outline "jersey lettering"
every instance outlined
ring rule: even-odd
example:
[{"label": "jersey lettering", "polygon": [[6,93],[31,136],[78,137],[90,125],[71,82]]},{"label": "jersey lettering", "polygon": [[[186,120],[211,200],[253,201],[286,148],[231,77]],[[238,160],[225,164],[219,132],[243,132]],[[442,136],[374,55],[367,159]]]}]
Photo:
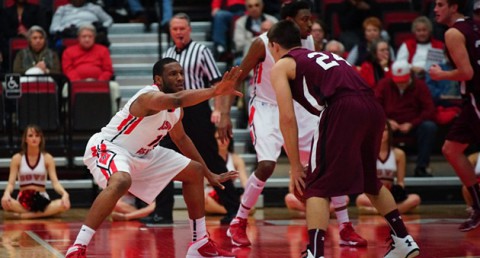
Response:
[{"label": "jersey lettering", "polygon": [[324,53],[320,52],[312,52],[308,54],[308,58],[316,58],[316,63],[321,66],[324,70],[327,70],[333,67],[338,66],[340,64],[336,61],[342,61],[348,64],[344,59],[335,54],[332,54],[333,58],[333,59],[328,55]]}]

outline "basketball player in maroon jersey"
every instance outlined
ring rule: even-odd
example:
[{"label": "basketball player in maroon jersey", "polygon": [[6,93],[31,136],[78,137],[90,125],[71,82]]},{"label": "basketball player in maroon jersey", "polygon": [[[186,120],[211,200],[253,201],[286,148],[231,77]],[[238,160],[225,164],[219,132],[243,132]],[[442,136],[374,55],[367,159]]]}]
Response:
[{"label": "basketball player in maroon jersey", "polygon": [[[371,88],[363,81],[355,70],[342,58],[334,54],[325,52],[315,52],[301,48],[299,28],[290,21],[281,21],[273,26],[267,35],[269,40],[269,49],[276,62],[271,73],[272,84],[275,90],[280,114],[280,124],[291,166],[291,177],[297,191],[302,192],[306,201],[306,215],[309,238],[309,244],[307,248],[307,258],[324,257],[324,240],[329,218],[329,198],[333,196],[347,195],[365,192],[374,206],[386,219],[391,229],[392,246],[385,256],[389,258],[398,257],[416,257],[419,253],[419,247],[408,233],[392,196],[388,189],[383,186],[376,176],[376,162],[386,118],[381,106],[376,102]],[[298,129],[293,104],[294,99],[311,113],[321,117],[312,144],[310,163],[305,180],[302,165],[299,158],[298,137]]]},{"label": "basketball player in maroon jersey", "polygon": [[[442,150],[443,154],[452,166],[472,197],[472,211],[469,218],[459,226],[459,231],[468,231],[474,229],[480,225],[480,190],[479,185],[476,180],[474,169],[472,165],[468,160],[464,153],[469,144],[480,143],[480,50],[480,22],[464,16],[461,12],[464,8],[468,0],[436,0],[434,11],[436,21],[450,27],[445,33],[445,43],[447,48],[447,52],[454,65],[454,69],[450,71],[444,71],[437,65],[431,66],[429,70],[430,75],[433,80],[456,80],[461,82],[461,92],[464,98],[462,110],[459,116],[455,121],[446,137]],[[480,2],[475,0],[474,9],[477,13],[480,8]]]}]

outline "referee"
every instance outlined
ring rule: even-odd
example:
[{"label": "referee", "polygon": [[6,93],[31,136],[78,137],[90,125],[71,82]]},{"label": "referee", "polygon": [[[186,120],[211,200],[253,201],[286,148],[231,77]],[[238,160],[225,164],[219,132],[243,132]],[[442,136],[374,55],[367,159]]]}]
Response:
[{"label": "referee", "polygon": [[[162,58],[168,57],[176,59],[184,69],[185,89],[199,89],[209,87],[220,81],[222,76],[218,68],[211,52],[207,47],[191,40],[190,36],[191,32],[190,19],[188,15],[184,13],[178,13],[171,18],[170,25],[170,33],[175,45],[167,49]],[[215,126],[210,119],[212,112],[208,101],[190,107],[184,108],[184,116],[182,122],[186,133],[192,140],[210,170],[214,173],[222,173],[227,171],[226,163],[218,153],[218,148],[215,136]],[[227,215],[221,219],[221,224],[228,224],[235,216],[240,204],[240,197],[235,188],[231,180],[223,183],[225,190],[215,189],[219,195],[220,199],[227,211]],[[162,146],[178,150],[170,141],[166,141]]]}]

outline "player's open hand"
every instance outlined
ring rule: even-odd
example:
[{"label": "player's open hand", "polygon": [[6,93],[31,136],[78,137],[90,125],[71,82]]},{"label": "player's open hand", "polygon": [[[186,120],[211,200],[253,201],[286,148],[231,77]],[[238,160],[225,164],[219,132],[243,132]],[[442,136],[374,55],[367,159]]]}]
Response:
[{"label": "player's open hand", "polygon": [[237,171],[230,171],[218,175],[210,172],[210,176],[207,178],[211,186],[216,187],[218,187],[223,190],[225,187],[220,183],[237,178],[239,174]]},{"label": "player's open hand", "polygon": [[236,90],[237,79],[238,79],[242,72],[242,70],[241,70],[238,66],[234,67],[229,71],[225,72],[225,73],[222,79],[215,87],[215,95],[235,95],[241,97],[244,95],[241,92]]},{"label": "player's open hand", "polygon": [[305,176],[306,178],[305,168],[300,165],[295,167],[292,166],[290,173],[291,180],[293,183],[294,189],[294,193],[296,192],[300,195],[302,196],[304,194],[305,184]]}]

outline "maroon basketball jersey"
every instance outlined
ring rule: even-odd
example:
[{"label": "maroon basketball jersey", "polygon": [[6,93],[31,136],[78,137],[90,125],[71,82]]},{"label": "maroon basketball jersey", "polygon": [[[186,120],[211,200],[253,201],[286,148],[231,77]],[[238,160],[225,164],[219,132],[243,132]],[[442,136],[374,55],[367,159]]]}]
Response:
[{"label": "maroon basketball jersey", "polygon": [[334,54],[326,52],[316,52],[302,48],[297,48],[290,51],[286,56],[292,57],[296,62],[296,79],[290,83],[293,98],[309,111],[314,114],[319,114],[319,106],[326,105],[335,100],[335,98],[342,94],[358,94],[362,93],[373,94],[372,90],[354,69],[351,65],[342,58]]},{"label": "maroon basketball jersey", "polygon": [[470,63],[473,69],[474,74],[471,80],[465,82],[465,90],[462,89],[462,93],[473,94],[477,103],[480,104],[480,23],[476,22],[472,18],[465,17],[465,19],[458,20],[452,27],[457,29],[464,35]]}]

